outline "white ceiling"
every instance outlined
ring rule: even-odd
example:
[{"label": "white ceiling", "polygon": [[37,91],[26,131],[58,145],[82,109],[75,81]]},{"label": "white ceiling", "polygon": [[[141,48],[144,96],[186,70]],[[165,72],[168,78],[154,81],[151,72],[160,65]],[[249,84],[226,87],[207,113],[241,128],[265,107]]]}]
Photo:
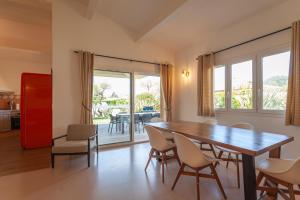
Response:
[{"label": "white ceiling", "polygon": [[170,16],[163,23],[156,27],[153,32],[146,37],[155,41],[176,51],[191,45],[196,42],[200,42],[214,33],[242,21],[246,18],[258,12],[282,2],[283,0],[189,0]]},{"label": "white ceiling", "polygon": [[262,10],[275,5],[286,0],[77,0],[89,5],[94,5],[97,1],[97,7],[96,11],[116,22],[128,32],[133,33],[135,41],[148,40],[154,41],[167,48],[176,51],[186,47],[214,33],[241,21],[246,18]]},{"label": "white ceiling", "polygon": [[1,0],[0,11],[0,48],[16,49],[35,52],[42,53],[51,53],[52,44],[51,35],[51,25],[52,21],[51,12],[51,0]]}]

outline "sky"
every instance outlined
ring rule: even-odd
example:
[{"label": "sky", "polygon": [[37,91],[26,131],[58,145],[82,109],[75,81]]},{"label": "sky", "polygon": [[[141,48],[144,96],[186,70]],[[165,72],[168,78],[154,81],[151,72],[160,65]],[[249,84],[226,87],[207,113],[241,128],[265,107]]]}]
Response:
[{"label": "sky", "polygon": [[[129,98],[130,90],[130,79],[128,76],[120,77],[94,76],[94,84],[106,83],[110,85],[110,89],[106,91],[105,96],[109,97],[112,93],[113,92],[115,92],[118,96],[123,97]],[[154,88],[159,91],[160,81],[160,77],[158,76],[142,76],[144,77],[136,76],[139,78],[135,80],[135,94],[139,94],[145,91],[145,87],[143,87],[142,83],[150,80],[151,81],[155,84]]]}]

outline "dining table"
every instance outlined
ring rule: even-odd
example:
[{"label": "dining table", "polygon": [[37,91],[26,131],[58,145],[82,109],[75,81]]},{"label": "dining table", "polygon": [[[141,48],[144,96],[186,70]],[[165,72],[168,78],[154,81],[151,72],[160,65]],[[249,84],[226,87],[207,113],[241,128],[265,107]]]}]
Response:
[{"label": "dining table", "polygon": [[[273,133],[261,131],[249,130],[220,125],[212,125],[203,123],[182,121],[178,122],[163,122],[147,123],[147,125],[166,131],[181,134],[189,138],[210,144],[219,146],[236,151],[240,152],[242,155],[243,177],[244,193],[244,200],[257,200],[256,180],[255,157],[268,152],[270,158],[280,158],[281,151],[281,147],[286,144],[293,141],[295,137],[288,136],[283,134]],[[274,199],[276,199],[277,194],[267,193]]]}]

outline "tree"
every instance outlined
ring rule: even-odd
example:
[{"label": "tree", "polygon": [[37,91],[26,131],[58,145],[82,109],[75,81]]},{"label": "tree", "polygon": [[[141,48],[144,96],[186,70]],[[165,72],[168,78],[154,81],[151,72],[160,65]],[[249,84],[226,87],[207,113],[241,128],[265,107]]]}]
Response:
[{"label": "tree", "polygon": [[105,99],[104,92],[111,88],[109,84],[105,83],[99,83],[101,84],[97,84],[93,85],[93,113],[94,117],[98,116],[99,117],[103,115],[102,111],[101,110],[101,105],[100,107],[101,102]]},{"label": "tree", "polygon": [[93,88],[93,95],[95,102],[99,103],[105,99],[104,95],[105,91],[111,88],[109,84],[105,83],[101,83],[97,85],[95,84]]},{"label": "tree", "polygon": [[288,82],[288,77],[283,75],[279,76],[274,76],[264,81],[264,84],[268,85],[277,86],[284,87],[282,86],[287,86]]},{"label": "tree", "polygon": [[155,97],[154,95],[148,92],[144,92],[136,96],[136,100],[135,109],[137,111],[142,111],[144,106],[154,106],[152,107],[156,110],[159,110],[160,108],[160,99]]}]

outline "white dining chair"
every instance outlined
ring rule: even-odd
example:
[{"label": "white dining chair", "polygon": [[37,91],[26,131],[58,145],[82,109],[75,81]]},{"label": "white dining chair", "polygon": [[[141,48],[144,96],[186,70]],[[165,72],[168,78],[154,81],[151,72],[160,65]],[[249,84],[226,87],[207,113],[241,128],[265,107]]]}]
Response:
[{"label": "white dining chair", "polygon": [[[149,137],[149,139],[151,147],[148,160],[146,165],[145,170],[146,171],[149,164],[152,158],[156,158],[160,160],[162,172],[162,181],[164,184],[164,165],[166,165],[168,160],[173,158],[177,160],[180,166],[180,162],[177,153],[176,145],[173,143],[167,140],[163,134],[160,130],[150,126],[145,126],[146,131]],[[173,152],[173,155],[167,154],[169,152]]]},{"label": "white dining chair", "polygon": [[[281,195],[284,199],[289,200],[295,200],[295,195],[300,195],[300,191],[294,189],[294,185],[298,186],[300,190],[300,158],[293,160],[289,160],[270,158],[260,162],[257,166],[259,173],[257,177],[257,189],[262,191],[261,195],[263,195],[264,191],[272,191]],[[259,186],[263,178],[265,179],[263,186]],[[282,187],[278,187],[278,184],[285,187],[288,189],[283,189]]]},{"label": "white dining chair", "polygon": [[[162,132],[166,139],[172,142],[174,142],[174,134],[171,132],[166,131],[162,131]],[[157,117],[153,117],[150,121],[151,122],[166,122],[161,118]]]},{"label": "white dining chair", "polygon": [[[194,142],[199,144],[200,145],[200,149],[203,151],[205,151],[212,152],[215,158],[217,158],[217,155],[213,146],[214,145],[205,142],[194,140]],[[202,123],[210,125],[215,125],[219,122],[214,118],[209,118],[207,119],[203,122]]]},{"label": "white dining chair", "polygon": [[[240,174],[239,163],[240,161],[239,156],[240,158],[241,153],[236,151],[225,148],[219,146],[215,146],[219,151],[218,157],[217,158],[222,160],[225,161],[226,161],[226,167],[227,169],[229,165],[229,161],[230,162],[236,163],[235,164],[237,168],[237,185],[239,189],[240,187]],[[242,122],[244,123],[237,123],[230,126],[233,128],[239,128],[243,129],[254,130],[254,126],[252,124],[246,123]],[[227,158],[222,157],[224,153],[227,153]],[[232,154],[235,157],[233,158],[232,159]]]},{"label": "white dining chair", "polygon": [[[214,165],[215,159],[212,158],[205,155],[191,140],[184,136],[179,134],[175,133],[175,141],[177,148],[178,155],[181,162],[181,166],[179,170],[175,180],[172,187],[173,191],[175,187],[177,182],[181,175],[195,176],[196,177],[197,199],[198,200],[200,199],[199,183],[199,179],[200,177],[209,178],[215,179],[224,198],[225,199],[226,199],[226,195],[223,188],[216,171]],[[210,168],[211,172],[210,174],[199,172],[204,169],[206,168]],[[187,167],[195,171],[196,172],[184,171],[185,167]]]}]

